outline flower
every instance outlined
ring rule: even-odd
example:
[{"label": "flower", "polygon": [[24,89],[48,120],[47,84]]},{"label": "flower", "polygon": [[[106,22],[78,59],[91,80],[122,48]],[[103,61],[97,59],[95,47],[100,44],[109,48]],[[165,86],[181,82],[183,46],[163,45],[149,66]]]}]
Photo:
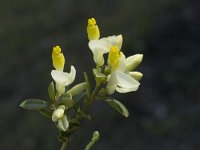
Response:
[{"label": "flower", "polygon": [[128,69],[129,63],[128,59],[126,59],[124,54],[121,52],[117,46],[112,46],[109,52],[108,60],[108,64],[111,68],[111,73],[108,77],[108,83],[106,88],[108,94],[113,94],[115,90],[119,92],[120,93],[125,93],[137,90],[140,84],[136,79],[129,74],[129,70]]},{"label": "flower", "polygon": [[64,93],[65,89],[65,86],[67,86],[74,82],[76,74],[76,70],[75,70],[74,66],[71,66],[71,68],[70,73],[58,71],[59,70],[53,70],[51,71],[51,75],[54,80],[56,83],[56,88],[59,93]]},{"label": "flower", "polygon": [[53,66],[54,66],[56,70],[52,70],[51,73],[51,75],[53,79],[56,83],[56,89],[59,94],[59,95],[65,92],[65,86],[67,86],[74,82],[76,74],[76,71],[74,67],[75,66],[71,66],[71,68],[70,73],[64,72],[63,71],[65,62],[65,58],[63,54],[62,52],[61,54],[61,48],[58,46],[57,46],[53,48],[52,57],[53,62]]},{"label": "flower", "polygon": [[110,66],[111,72],[107,77],[107,81],[108,81],[106,89],[108,94],[113,94],[115,90],[121,93],[131,92],[132,91],[136,91],[138,88],[140,84],[138,81],[142,77],[142,73],[137,72],[130,72],[134,69],[141,63],[143,56],[142,54],[138,54],[131,56],[127,58],[125,56],[120,50],[121,50],[123,38],[122,35],[112,35],[114,36],[109,36],[105,38],[102,38],[98,40],[93,40],[89,41],[89,47],[93,53],[94,60],[97,65],[99,66],[103,66],[104,64],[104,59],[103,55],[106,53],[110,53],[108,55],[108,66]]},{"label": "flower", "polygon": [[97,65],[100,66],[104,65],[104,58],[103,56],[104,54],[109,52],[111,47],[113,46],[117,46],[120,50],[122,45],[122,39],[123,41],[122,35],[117,35],[119,36],[114,35],[112,36],[110,36],[102,38],[98,40],[93,40],[89,41],[89,47],[91,50],[92,51],[94,60]]},{"label": "flower", "polygon": [[96,20],[93,18],[89,19],[88,18],[87,32],[89,41],[90,40],[95,40],[99,39],[100,35],[99,29],[97,24],[96,26]]}]

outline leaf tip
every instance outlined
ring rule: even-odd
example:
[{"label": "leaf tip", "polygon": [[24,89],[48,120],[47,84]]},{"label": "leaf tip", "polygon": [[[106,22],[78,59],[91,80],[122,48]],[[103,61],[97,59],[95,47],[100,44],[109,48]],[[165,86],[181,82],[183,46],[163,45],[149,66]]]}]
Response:
[{"label": "leaf tip", "polygon": [[23,108],[24,108],[25,101],[24,101],[20,103],[19,106]]}]

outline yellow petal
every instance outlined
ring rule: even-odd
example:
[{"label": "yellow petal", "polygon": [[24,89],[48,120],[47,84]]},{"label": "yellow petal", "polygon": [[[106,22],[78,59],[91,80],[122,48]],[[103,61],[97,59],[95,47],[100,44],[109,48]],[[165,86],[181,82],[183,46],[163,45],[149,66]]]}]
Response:
[{"label": "yellow petal", "polygon": [[59,46],[55,46],[53,49],[52,56],[53,65],[57,71],[58,70],[63,71],[63,70],[65,63],[65,58],[62,52],[61,53],[61,48]]},{"label": "yellow petal", "polygon": [[121,53],[118,47],[117,46],[113,46],[113,48],[112,46],[109,52],[108,60],[108,64],[111,66],[112,71],[116,70],[119,64],[119,62],[121,57]]},{"label": "yellow petal", "polygon": [[93,18],[89,19],[88,18],[87,32],[89,41],[90,40],[98,40],[100,38],[100,34],[99,29],[97,24],[96,26],[96,20]]}]

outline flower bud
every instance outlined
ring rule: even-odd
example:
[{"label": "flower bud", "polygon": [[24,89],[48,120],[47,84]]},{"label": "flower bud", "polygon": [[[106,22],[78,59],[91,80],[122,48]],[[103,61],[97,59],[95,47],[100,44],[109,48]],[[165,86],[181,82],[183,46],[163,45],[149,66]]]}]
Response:
[{"label": "flower bud", "polygon": [[65,107],[66,106],[62,105],[60,106],[55,110],[54,111],[52,115],[52,121],[56,122],[57,121],[62,118],[64,114]]},{"label": "flower bud", "polygon": [[131,56],[126,59],[127,69],[127,71],[130,71],[134,69],[141,63],[143,58],[143,54],[138,54]]},{"label": "flower bud", "polygon": [[143,74],[141,72],[133,71],[134,72],[129,72],[129,75],[138,81],[143,77]]},{"label": "flower bud", "polygon": [[68,129],[69,125],[69,123],[66,115],[65,115],[60,119],[58,121],[58,128],[62,131],[66,131]]},{"label": "flower bud", "polygon": [[100,38],[100,34],[99,29],[97,24],[96,26],[96,20],[93,18],[89,19],[88,18],[87,32],[89,41],[90,40],[98,40]]},{"label": "flower bud", "polygon": [[97,141],[98,140],[100,135],[98,131],[97,131],[93,132],[92,142],[93,141]]}]

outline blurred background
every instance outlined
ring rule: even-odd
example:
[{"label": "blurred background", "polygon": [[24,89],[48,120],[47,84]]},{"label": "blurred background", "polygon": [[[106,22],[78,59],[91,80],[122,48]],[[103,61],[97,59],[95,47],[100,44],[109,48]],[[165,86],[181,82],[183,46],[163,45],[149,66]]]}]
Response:
[{"label": "blurred background", "polygon": [[94,130],[99,130],[101,135],[100,139],[93,149],[99,150],[200,150],[200,140],[199,142],[200,131],[200,46],[199,42],[200,36],[200,1],[196,0],[92,0],[85,1],[71,0],[27,0],[0,0],[0,119],[0,150],[55,150],[59,149],[61,143],[57,142],[57,131],[53,123],[36,112],[26,111],[19,107],[20,102],[27,98],[35,98],[48,99],[47,88],[52,79],[50,73],[53,68],[51,58],[52,47],[56,45],[60,45],[65,55],[67,64],[65,70],[69,72],[69,66],[74,65],[77,69],[77,83],[83,80],[83,71],[91,72],[89,68],[95,67],[92,57],[92,54],[87,45],[88,41],[86,31],[87,19],[91,17],[95,17],[101,30],[101,37],[119,34],[123,34],[124,40],[122,49],[126,56],[138,53],[144,53],[144,59],[141,65],[136,69],[143,73],[144,77],[141,81],[140,89],[136,92],[125,94],[117,94],[114,96],[127,106],[130,112],[130,118],[125,118],[116,112],[103,102],[97,102],[90,111],[96,119],[92,122],[86,121],[82,121],[82,128],[78,131],[76,136],[70,146],[68,150],[82,150],[89,141]]}]

